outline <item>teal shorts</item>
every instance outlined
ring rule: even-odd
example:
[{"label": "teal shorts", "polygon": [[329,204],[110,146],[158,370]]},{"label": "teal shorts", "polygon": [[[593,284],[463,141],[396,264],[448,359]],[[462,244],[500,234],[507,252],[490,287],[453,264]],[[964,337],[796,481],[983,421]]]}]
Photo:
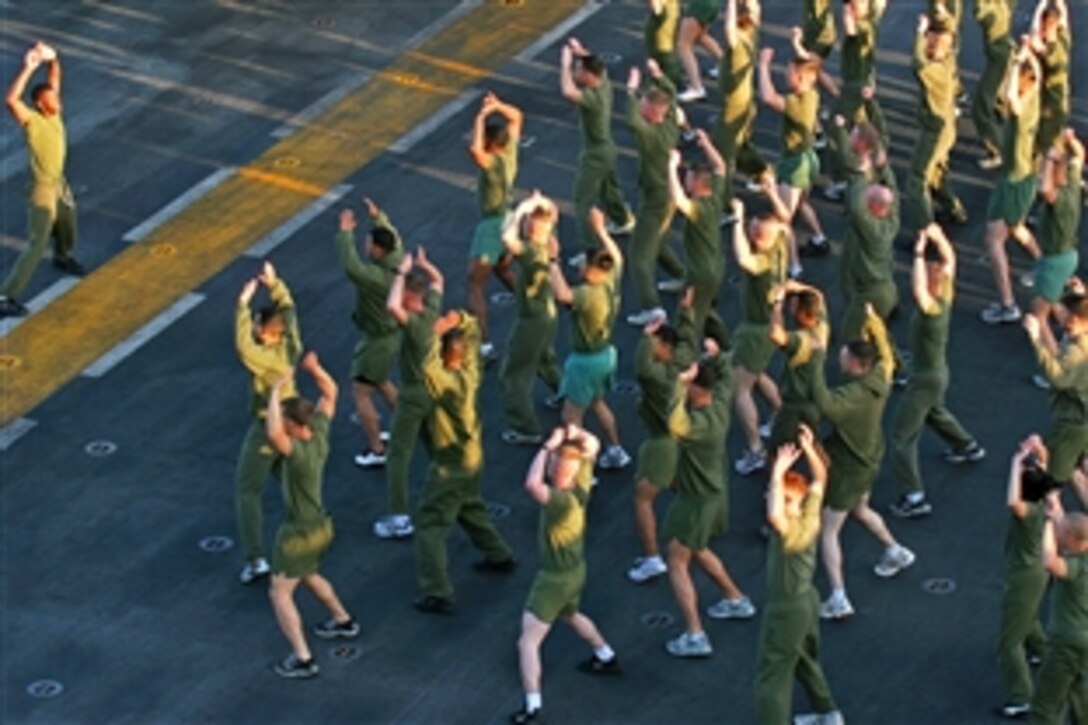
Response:
[{"label": "teal shorts", "polygon": [[812,186],[820,171],[819,159],[814,149],[808,149],[801,152],[784,155],[777,164],[775,171],[777,180],[795,189],[806,191]]},{"label": "teal shorts", "polygon": [[470,261],[481,260],[491,265],[495,265],[506,253],[502,240],[502,233],[508,218],[507,214],[498,215],[485,217],[477,224],[469,254]]},{"label": "teal shorts", "polygon": [[1056,255],[1043,255],[1037,261],[1034,267],[1034,285],[1035,295],[1051,303],[1056,303],[1060,301],[1067,281],[1073,276],[1079,263],[1079,254],[1076,248]]},{"label": "teal shorts", "polygon": [[1011,228],[1019,225],[1025,220],[1036,195],[1037,187],[1037,178],[1033,175],[1019,181],[1014,181],[1006,177],[1001,177],[990,198],[987,210],[987,221],[1002,221]]},{"label": "teal shorts", "polygon": [[565,362],[559,395],[579,408],[588,408],[593,401],[603,397],[610,388],[617,365],[617,355],[614,346],[610,346],[596,353],[570,353]]}]

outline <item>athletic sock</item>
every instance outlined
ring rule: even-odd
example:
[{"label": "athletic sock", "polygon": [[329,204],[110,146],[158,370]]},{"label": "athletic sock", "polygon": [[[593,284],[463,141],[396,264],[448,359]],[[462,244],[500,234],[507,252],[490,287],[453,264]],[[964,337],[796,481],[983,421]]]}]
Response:
[{"label": "athletic sock", "polygon": [[606,643],[599,647],[594,649],[594,654],[599,661],[604,662],[609,662],[615,658],[615,653],[607,643]]},{"label": "athletic sock", "polygon": [[831,599],[838,601],[842,601],[846,599],[846,594],[844,589],[840,588],[836,588],[832,590]]},{"label": "athletic sock", "polygon": [[542,697],[540,693],[526,693],[525,698],[525,709],[527,713],[532,713],[542,709]]}]

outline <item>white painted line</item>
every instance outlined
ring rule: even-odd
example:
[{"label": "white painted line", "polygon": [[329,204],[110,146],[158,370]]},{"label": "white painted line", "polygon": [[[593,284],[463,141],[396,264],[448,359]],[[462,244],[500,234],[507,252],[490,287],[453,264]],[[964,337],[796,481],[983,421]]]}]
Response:
[{"label": "white painted line", "polygon": [[[32,314],[36,313],[57,298],[63,295],[78,283],[79,279],[75,277],[67,276],[58,280],[25,304]],[[17,317],[0,320],[0,337],[5,336],[24,322],[28,317]]]},{"label": "white painted line", "polygon": [[204,300],[205,296],[198,293],[189,293],[183,297],[93,363],[82,372],[83,377],[99,378],[103,376],[172,324]]},{"label": "white painted line", "polygon": [[591,2],[541,37],[516,56],[517,60],[524,62],[532,61],[538,55],[558,40],[570,33],[574,28],[601,10],[605,6],[597,2]]},{"label": "white painted line", "polygon": [[401,45],[401,51],[412,50],[430,39],[475,8],[482,4],[482,0],[462,0],[458,5],[406,40]]},{"label": "white painted line", "polygon": [[155,213],[143,222],[125,233],[122,238],[125,242],[137,242],[142,240],[223,182],[238,171],[236,167],[226,167],[217,170]]},{"label": "white painted line", "polygon": [[37,425],[36,421],[25,418],[17,418],[9,424],[0,429],[0,451],[6,451],[17,441],[24,435]]},{"label": "white painted line", "polygon": [[243,255],[253,258],[264,258],[281,244],[322,213],[350,192],[353,186],[349,184],[342,184],[335,187],[269,234],[246,251]]},{"label": "white painted line", "polygon": [[273,138],[282,139],[289,137],[324,113],[367,82],[372,78],[373,72],[366,69],[333,89],[295,115],[288,119],[284,124],[273,130],[270,134]]},{"label": "white painted line", "polygon": [[447,121],[479,98],[483,92],[477,89],[469,89],[450,102],[429,118],[413,128],[389,147],[389,151],[399,154],[405,153],[440,127]]}]

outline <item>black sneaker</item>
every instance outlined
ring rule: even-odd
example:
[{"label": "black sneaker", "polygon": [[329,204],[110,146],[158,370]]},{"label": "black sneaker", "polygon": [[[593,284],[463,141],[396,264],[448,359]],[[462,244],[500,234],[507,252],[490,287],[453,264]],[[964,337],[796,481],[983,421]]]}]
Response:
[{"label": "black sneaker", "polygon": [[1010,719],[1024,719],[1030,714],[1030,704],[1007,703],[997,709],[996,712],[999,716]]},{"label": "black sneaker", "polygon": [[482,573],[507,574],[512,572],[516,569],[517,563],[517,559],[513,557],[497,561],[485,559],[479,560],[473,564],[473,569]]},{"label": "black sneaker", "polygon": [[273,669],[277,675],[289,679],[302,679],[311,678],[317,676],[319,672],[319,668],[314,658],[304,662],[298,659],[296,655],[292,653],[285,658],[282,662],[276,663]]},{"label": "black sneaker", "polygon": [[334,639],[338,638],[349,639],[357,637],[361,632],[361,627],[354,619],[350,619],[346,622],[338,622],[334,619],[330,619],[323,623],[318,625],[313,628],[313,633],[317,636],[324,639]]},{"label": "black sneaker", "polygon": [[0,297],[0,319],[8,317],[23,317],[29,314],[29,309],[13,298],[7,297]]},{"label": "black sneaker", "polygon": [[427,595],[418,599],[414,603],[414,607],[420,612],[432,614],[449,614],[453,613],[455,606],[454,602],[450,599],[445,598],[432,595]]},{"label": "black sneaker", "polygon": [[830,244],[826,241],[810,241],[801,246],[797,252],[804,257],[822,257],[828,255],[831,249]]},{"label": "black sneaker", "polygon": [[950,449],[944,453],[945,460],[951,463],[958,464],[969,462],[974,463],[982,460],[986,455],[986,451],[975,441],[972,442],[960,449]]},{"label": "black sneaker", "polygon": [[608,661],[603,661],[594,654],[587,659],[579,663],[576,667],[582,672],[598,675],[608,675],[612,676],[622,674],[622,670],[618,661],[618,658],[614,656]]},{"label": "black sneaker", "polygon": [[524,708],[510,715],[510,722],[515,724],[532,723],[543,723],[542,709],[538,709],[530,712]]},{"label": "black sneaker", "polygon": [[924,498],[914,501],[905,496],[898,501],[890,505],[890,509],[893,514],[900,518],[911,518],[924,516],[930,514],[932,510],[930,503]]},{"label": "black sneaker", "polygon": [[87,270],[79,261],[72,257],[62,259],[56,258],[53,259],[53,266],[58,269],[70,275],[77,276],[84,276]]}]

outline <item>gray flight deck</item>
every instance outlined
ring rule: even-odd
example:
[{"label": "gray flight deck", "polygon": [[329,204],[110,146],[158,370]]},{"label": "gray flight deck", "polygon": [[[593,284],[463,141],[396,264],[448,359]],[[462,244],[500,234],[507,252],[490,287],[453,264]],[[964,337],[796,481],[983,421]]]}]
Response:
[{"label": "gray flight deck", "polygon": [[[522,562],[512,577],[486,577],[469,568],[476,557],[461,534],[453,534],[449,561],[459,603],[453,616],[425,616],[410,607],[416,592],[412,543],[377,541],[369,530],[384,505],[384,475],[352,465],[362,437],[350,418],[347,372],[356,333],[349,317],[353,296],[332,249],[335,207],[308,223],[270,255],[298,301],[304,338],[344,385],[326,477],[326,498],[338,535],[323,567],[365,630],[348,650],[312,640],[322,671],[316,681],[283,682],[269,668],[287,652],[262,585],[238,585],[238,548],[206,552],[198,544],[207,537],[234,537],[233,466],[247,421],[247,381],[231,346],[235,295],[259,263],[243,256],[197,291],[207,298],[102,378],[76,378],[25,416],[36,425],[0,455],[0,613],[0,720],[7,722],[500,722],[521,703],[514,648],[522,604],[535,568],[536,507],[520,489],[533,450],[504,445],[496,366],[481,391],[487,455],[485,493]],[[0,0],[0,83],[12,78],[25,48],[38,37],[56,45],[64,61],[71,181],[79,200],[80,258],[96,268],[126,248],[121,236],[218,169],[244,165],[274,143],[272,132],[314,102],[393,62],[457,2],[121,1]],[[985,203],[994,178],[974,167],[981,152],[966,112],[954,160],[954,179],[972,216],[969,226],[952,229],[962,270],[950,352],[953,381],[947,403],[990,452],[982,464],[956,468],[940,460],[941,441],[926,433],[921,448],[925,479],[935,510],[927,519],[888,522],[899,539],[918,553],[918,564],[893,581],[878,580],[870,571],[880,548],[854,523],[845,532],[847,582],[857,613],[851,621],[822,625],[823,661],[836,698],[850,723],[986,723],[1002,698],[995,648],[1002,579],[1005,471],[1016,440],[1047,425],[1047,396],[1031,385],[1032,354],[1018,326],[990,329],[977,313],[993,297],[989,271],[981,261]],[[637,550],[631,515],[631,471],[603,474],[591,506],[587,549],[590,575],[583,602],[625,664],[625,677],[600,682],[574,670],[585,649],[561,626],[544,646],[546,715],[551,723],[752,723],[757,622],[705,622],[716,651],[709,661],[674,661],[662,647],[681,627],[667,580],[636,587],[623,574]],[[367,193],[391,213],[411,247],[422,243],[448,276],[447,304],[463,305],[465,256],[477,215],[472,166],[463,148],[475,106],[461,110],[404,153],[386,153],[348,178],[351,204]],[[524,108],[527,118],[518,187],[569,200],[579,142],[576,114],[557,92],[558,43],[534,57],[511,60],[501,74],[480,84]],[[879,93],[895,135],[892,153],[903,183],[913,138],[915,89],[908,56],[921,1],[893,0],[882,27]],[[731,476],[732,530],[713,546],[758,607],[764,603],[763,476]],[[643,1],[607,3],[573,31],[589,48],[607,52],[617,87],[642,55]],[[6,118],[0,126],[0,268],[10,268],[25,231],[22,133]],[[766,1],[764,40],[785,54],[788,27],[800,20],[799,0]],[[624,192],[635,203],[635,160],[618,95],[615,127]],[[612,398],[626,446],[633,454],[642,436],[633,395],[621,389]],[[965,84],[972,90],[982,63],[978,32],[968,7],[961,56]],[[808,277],[830,290],[833,321],[841,314],[836,257],[807,261]],[[620,380],[630,381],[637,330],[619,320]],[[897,260],[904,311],[892,328],[904,345],[910,307],[905,254]],[[756,144],[777,155],[777,118],[763,110]],[[817,199],[816,206],[835,242],[844,231],[840,206]],[[732,325],[739,315],[732,259],[720,309]],[[276,485],[267,486],[265,512],[268,543],[282,510]],[[882,511],[896,494],[888,465],[873,492]],[[494,339],[504,341],[515,311],[493,307]],[[60,278],[43,262],[26,297],[33,297]],[[1071,63],[1074,88],[1082,88],[1088,53],[1078,44]],[[1088,4],[1073,0],[1071,11],[1081,36],[1088,31]],[[1088,111],[1083,94],[1074,101],[1075,125],[1088,134]],[[325,616],[303,592],[300,607],[308,626]],[[688,111],[705,128],[715,107],[700,103]],[[716,599],[706,580],[695,574],[703,608]],[[1025,28],[1031,8],[1022,0],[1016,28]],[[735,429],[728,442],[731,459],[743,448]],[[424,460],[419,454],[412,481],[421,483]],[[565,315],[558,347],[567,347]]]}]

